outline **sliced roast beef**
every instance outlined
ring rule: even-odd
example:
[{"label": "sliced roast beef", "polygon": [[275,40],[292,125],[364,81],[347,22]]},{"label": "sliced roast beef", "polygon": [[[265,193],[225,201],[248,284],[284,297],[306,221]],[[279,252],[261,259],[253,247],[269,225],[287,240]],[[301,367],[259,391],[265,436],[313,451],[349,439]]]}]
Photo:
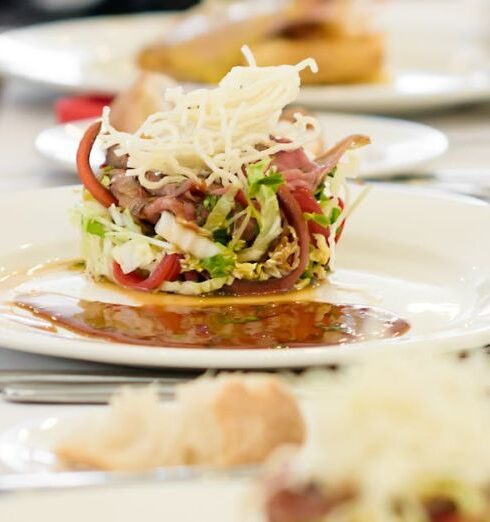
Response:
[{"label": "sliced roast beef", "polygon": [[117,200],[120,207],[129,209],[132,215],[139,219],[143,219],[145,218],[143,210],[148,201],[149,195],[139,183],[137,179],[131,176],[127,176],[124,171],[121,171],[112,176],[110,186],[110,190]]},{"label": "sliced roast beef", "polygon": [[309,160],[303,148],[299,148],[291,151],[281,151],[275,154],[274,157],[273,163],[281,173],[293,169],[298,169],[304,172],[308,172],[316,168],[318,166]]},{"label": "sliced roast beef", "polygon": [[346,138],[331,148],[313,162],[309,160],[304,150],[301,148],[290,151],[282,151],[274,155],[273,164],[283,176],[289,188],[292,190],[299,188],[307,188],[314,191],[323,180],[325,176],[335,168],[343,155],[349,150],[364,146],[370,142],[368,137],[360,135],[351,135]]},{"label": "sliced roast beef", "polygon": [[194,203],[174,197],[164,197],[153,198],[147,202],[143,210],[144,218],[145,219],[152,223],[156,223],[160,217],[163,211],[167,211],[171,212],[176,216],[186,220],[190,222],[194,222],[196,217],[195,207]]},{"label": "sliced roast beef", "polygon": [[117,145],[115,145],[106,150],[106,164],[115,168],[120,169],[127,169],[128,155],[119,155],[116,153]]},{"label": "sliced roast beef", "polygon": [[177,196],[165,196],[155,197],[151,195],[141,186],[136,178],[126,175],[123,171],[114,175],[111,179],[110,190],[117,199],[120,206],[129,209],[132,215],[138,219],[148,221],[153,224],[157,222],[160,216],[163,211],[169,211],[177,216],[190,221],[194,221],[196,216],[195,211],[195,203],[186,199],[184,194],[181,193]]}]

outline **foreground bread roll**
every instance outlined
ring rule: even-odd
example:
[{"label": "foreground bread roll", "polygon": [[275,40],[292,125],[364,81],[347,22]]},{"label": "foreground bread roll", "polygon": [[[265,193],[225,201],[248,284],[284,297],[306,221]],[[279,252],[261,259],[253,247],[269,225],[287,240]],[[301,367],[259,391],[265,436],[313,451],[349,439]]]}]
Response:
[{"label": "foreground bread roll", "polygon": [[86,468],[123,471],[142,470],[165,466],[196,465],[222,468],[226,467],[260,463],[274,450],[282,445],[301,444],[304,438],[304,424],[298,405],[284,383],[276,377],[262,376],[224,376],[214,378],[206,377],[179,387],[175,401],[160,404],[155,389],[151,387],[141,390],[125,389],[112,400],[110,411],[80,419],[73,428],[58,444],[55,450],[63,465],[72,468]]}]

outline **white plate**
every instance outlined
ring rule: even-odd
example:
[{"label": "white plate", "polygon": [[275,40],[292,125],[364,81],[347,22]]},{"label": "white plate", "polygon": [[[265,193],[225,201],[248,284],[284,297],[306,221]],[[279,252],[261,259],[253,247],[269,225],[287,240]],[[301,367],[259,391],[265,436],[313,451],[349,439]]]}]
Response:
[{"label": "white plate", "polygon": [[160,482],[144,481],[129,485],[115,485],[80,488],[70,488],[68,483],[66,490],[6,495],[4,493],[0,499],[0,520],[7,522],[31,522],[35,520],[54,522],[88,522],[133,522],[137,520],[164,520],[170,522],[246,522],[265,522],[264,517],[260,515],[260,504],[255,483],[249,479],[211,478],[200,480],[181,480]]},{"label": "white plate", "polygon": [[[62,410],[56,407],[56,412],[51,414],[34,418],[20,423],[0,433],[0,473],[18,473],[23,474],[56,473],[72,471],[63,466],[56,456],[55,449],[62,440],[66,440],[80,424],[85,416],[91,419],[98,416],[105,416],[108,412],[109,406],[100,406],[96,407],[86,407],[73,410],[73,407],[66,407]],[[187,473],[200,473],[205,470],[190,466],[161,468],[159,469],[182,474]],[[233,468],[237,473],[258,474],[261,466],[245,466]],[[83,471],[94,471],[87,469]]]},{"label": "white plate", "polygon": [[[408,320],[413,328],[402,338],[365,342],[334,347],[273,350],[158,349],[97,341],[61,332],[57,335],[21,325],[3,317],[0,321],[0,346],[16,350],[86,360],[138,366],[212,368],[258,368],[297,367],[359,359],[380,350],[412,350],[416,349],[449,350],[477,347],[490,341],[490,245],[487,238],[490,225],[490,207],[479,201],[457,196],[376,186],[350,219],[338,252],[337,267],[329,285],[321,286],[313,295],[322,300],[380,306]],[[77,234],[68,221],[68,213],[80,196],[80,188],[67,187],[0,196],[0,234],[2,238],[2,253],[0,257],[0,274],[5,275],[51,260],[73,258],[77,255]],[[95,285],[77,273],[69,272],[61,276],[34,277],[16,288],[22,292],[33,290],[56,291],[79,297],[116,302],[136,303],[133,299],[107,286]],[[5,288],[16,280],[3,277],[1,299],[11,299],[12,295]]]},{"label": "white plate", "polygon": [[[30,420],[17,425],[0,434],[0,466],[3,472],[28,473],[41,473],[61,471],[61,467],[53,450],[57,444],[73,427],[74,420],[80,418],[81,412],[71,413],[55,414]],[[90,412],[102,411],[102,408],[92,407]],[[82,415],[90,410],[84,409]]]},{"label": "white plate", "polygon": [[[319,113],[318,116],[325,131],[325,142],[330,145],[350,134],[359,133],[371,136],[372,144],[358,151],[360,162],[360,175],[364,177],[383,177],[410,171],[443,154],[448,149],[448,141],[445,135],[439,131],[427,126],[403,120],[368,116],[362,116],[333,113]],[[84,131],[94,120],[82,120],[45,129],[36,137],[35,146],[37,151],[57,166],[75,173],[75,157],[79,141]],[[103,162],[104,156],[101,150],[95,149],[92,158],[93,165],[98,166]]]},{"label": "white plate", "polygon": [[[137,76],[134,58],[142,47],[159,39],[175,15],[166,13],[146,15],[111,16],[59,22],[8,31],[0,36],[0,72],[69,91],[106,94],[114,94],[129,86]],[[406,10],[388,18],[390,33],[388,37],[390,62],[389,69],[390,80],[385,84],[307,87],[302,93],[298,102],[326,109],[374,112],[392,112],[422,110],[490,99],[490,76],[483,60],[473,59],[477,53],[467,52],[460,43],[449,46],[446,40],[438,38],[431,26],[430,45],[425,46],[416,24],[411,34],[404,29],[407,19]],[[420,16],[414,8],[413,13],[418,25]],[[416,9],[427,9],[424,4]]]}]

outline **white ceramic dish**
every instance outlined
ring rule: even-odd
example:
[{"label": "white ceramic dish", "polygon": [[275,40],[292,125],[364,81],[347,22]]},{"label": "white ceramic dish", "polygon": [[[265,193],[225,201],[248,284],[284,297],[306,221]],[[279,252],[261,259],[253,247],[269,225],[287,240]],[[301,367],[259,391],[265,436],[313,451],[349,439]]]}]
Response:
[{"label": "white ceramic dish", "polygon": [[[397,119],[335,113],[319,113],[318,116],[325,131],[325,142],[330,145],[350,134],[361,133],[371,137],[373,144],[358,151],[360,162],[360,177],[380,178],[410,171],[422,167],[432,160],[442,155],[448,149],[448,140],[442,132],[424,125]],[[79,141],[84,131],[93,120],[82,120],[75,122],[56,126],[43,130],[37,137],[35,143],[36,150],[58,167],[75,173],[75,157]],[[100,165],[104,158],[102,151],[95,149],[91,160],[94,166]]]},{"label": "white ceramic dish", "polygon": [[160,482],[140,481],[130,485],[109,485],[104,487],[68,488],[62,491],[46,491],[34,493],[3,495],[0,500],[0,519],[9,522],[30,522],[37,519],[52,522],[85,522],[89,520],[96,522],[110,521],[127,522],[143,519],[165,520],[171,522],[196,522],[196,512],[200,522],[265,522],[264,517],[260,515],[259,500],[257,496],[255,483],[249,479],[208,478],[199,480],[180,480]]},{"label": "white ceramic dish", "polygon": [[[175,15],[166,13],[143,15],[113,16],[58,22],[9,31],[0,36],[0,71],[7,75],[19,77],[48,86],[68,91],[105,94],[114,94],[129,86],[137,76],[134,57],[143,46],[159,39]],[[483,60],[474,58],[478,53],[468,52],[460,42],[448,44],[447,39],[437,37],[437,28],[431,26],[430,47],[422,44],[427,35],[420,34],[419,9],[427,10],[425,3],[412,10],[401,9],[396,5],[392,6],[393,13],[386,17],[388,29],[389,80],[383,84],[339,86],[312,86],[304,88],[298,102],[324,109],[373,112],[398,112],[438,108],[490,99],[490,75]],[[410,25],[407,21],[409,17],[418,23]],[[413,28],[408,33],[405,26]]]},{"label": "white ceramic dish", "polygon": [[80,417],[80,413],[72,413],[60,414],[55,414],[30,420],[17,425],[7,430],[0,435],[0,465],[3,472],[26,473],[36,473],[55,472],[61,469],[53,450],[57,443],[70,428],[73,423],[73,419]]},{"label": "white ceramic dish", "polygon": [[[490,245],[487,239],[490,226],[490,207],[479,201],[457,196],[376,186],[350,219],[338,252],[337,268],[329,283],[314,291],[309,297],[336,303],[357,303],[380,306],[410,321],[411,331],[401,338],[364,342],[333,347],[274,350],[159,349],[104,342],[77,336],[60,329],[57,334],[39,330],[3,317],[0,321],[0,345],[10,349],[78,359],[136,366],[206,368],[251,368],[301,367],[358,359],[381,350],[451,350],[478,347],[490,340]],[[3,290],[1,296],[4,301],[12,299],[12,287],[19,291],[55,291],[85,299],[137,305],[133,297],[114,290],[109,286],[96,285],[77,272],[67,272],[25,280],[5,277],[10,273],[53,260],[74,258],[77,254],[77,234],[68,221],[68,210],[79,200],[80,188],[69,187],[5,195],[0,198],[0,228],[3,249],[0,258]]]}]

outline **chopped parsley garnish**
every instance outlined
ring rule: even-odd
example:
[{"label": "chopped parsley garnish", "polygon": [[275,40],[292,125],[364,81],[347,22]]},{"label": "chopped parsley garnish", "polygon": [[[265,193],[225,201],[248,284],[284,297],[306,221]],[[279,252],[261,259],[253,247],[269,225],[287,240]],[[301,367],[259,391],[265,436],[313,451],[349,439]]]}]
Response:
[{"label": "chopped parsley garnish", "polygon": [[[258,192],[261,186],[269,186],[275,193],[281,184],[285,183],[281,174],[270,169],[269,168],[269,161],[264,160],[259,162],[249,165],[246,170],[248,181],[248,192],[250,197],[254,197]],[[265,175],[267,171],[269,175]]]},{"label": "chopped parsley garnish", "polygon": [[221,228],[213,231],[212,235],[214,241],[224,245],[226,246],[230,241],[231,237],[227,229],[223,228]]},{"label": "chopped parsley garnish", "polygon": [[85,225],[85,229],[87,233],[101,237],[105,237],[105,230],[103,225],[97,221],[93,220],[88,220]]},{"label": "chopped parsley garnish", "polygon": [[225,277],[229,275],[232,271],[235,264],[234,260],[222,254],[218,254],[213,256],[205,258],[201,261],[202,266],[206,269],[213,278],[218,277]]},{"label": "chopped parsley garnish", "polygon": [[329,225],[329,219],[324,214],[312,213],[308,213],[308,212],[303,214],[306,220],[309,221],[313,221],[319,225],[325,227]]},{"label": "chopped parsley garnish", "polygon": [[326,175],[329,177],[333,178],[335,175],[337,171],[337,166],[336,166]]},{"label": "chopped parsley garnish", "polygon": [[334,207],[331,212],[330,217],[330,224],[334,224],[336,222],[342,211],[339,207]]},{"label": "chopped parsley garnish", "polygon": [[285,182],[281,174],[276,172],[272,172],[267,176],[265,176],[255,181],[249,185],[249,193],[251,197],[254,197],[257,193],[261,185],[262,186],[267,186],[271,188],[275,192],[277,192],[277,189]]},{"label": "chopped parsley garnish", "polygon": [[325,193],[325,186],[321,184],[320,184],[314,193],[315,198],[321,203],[324,203],[329,201],[329,199]]},{"label": "chopped parsley garnish", "polygon": [[214,208],[217,203],[219,199],[219,196],[209,194],[204,198],[203,203],[204,208],[208,211],[210,211]]}]

